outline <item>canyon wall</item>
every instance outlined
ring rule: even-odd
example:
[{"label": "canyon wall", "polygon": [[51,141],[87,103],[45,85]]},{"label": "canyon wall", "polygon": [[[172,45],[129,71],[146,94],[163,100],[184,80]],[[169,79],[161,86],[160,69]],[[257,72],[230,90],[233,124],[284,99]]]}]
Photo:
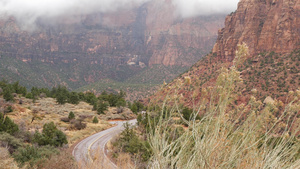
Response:
[{"label": "canyon wall", "polygon": [[0,21],[0,50],[2,54],[28,61],[35,59],[42,60],[46,62],[72,62],[83,57],[90,62],[116,66],[122,64],[139,65],[140,61],[144,65],[150,66],[154,64],[162,64],[166,66],[180,65],[183,66],[190,66],[203,56],[209,52],[217,37],[217,30],[223,26],[223,20],[225,16],[212,16],[183,19],[174,14],[174,9],[169,1],[161,1],[155,0],[133,9],[124,9],[114,13],[99,13],[83,16],[78,20],[67,18],[62,18],[57,24],[50,24],[45,21],[38,22],[38,29],[31,32],[24,31],[18,26],[13,18]]},{"label": "canyon wall", "polygon": [[249,46],[250,52],[253,55],[267,51],[273,51],[277,53],[288,53],[300,47],[300,0],[241,0],[238,5],[238,9],[226,17],[225,23],[225,27],[218,32],[218,38],[212,52],[215,53],[221,58],[229,61],[233,59],[237,44],[244,42]]}]

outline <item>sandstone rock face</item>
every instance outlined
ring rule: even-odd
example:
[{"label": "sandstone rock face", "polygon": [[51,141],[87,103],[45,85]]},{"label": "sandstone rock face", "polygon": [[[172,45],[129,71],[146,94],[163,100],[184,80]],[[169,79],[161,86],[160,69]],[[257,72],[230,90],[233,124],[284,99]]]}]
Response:
[{"label": "sandstone rock face", "polygon": [[219,20],[224,17],[222,16],[199,17],[195,18],[181,19],[175,16],[175,10],[173,6],[167,1],[155,0],[147,5],[147,9],[148,15],[146,19],[146,37],[147,53],[151,56],[149,62],[150,66],[154,64],[162,64],[167,66],[172,65],[177,65],[190,66],[190,63],[194,63],[199,60],[200,56],[207,54],[211,49],[210,44],[215,42],[218,28],[223,26],[223,22]]},{"label": "sandstone rock face", "polygon": [[215,53],[222,59],[230,61],[233,59],[237,44],[244,42],[249,46],[250,52],[253,55],[267,51],[273,51],[279,53],[288,53],[300,47],[300,0],[241,0],[238,5],[238,9],[233,13],[227,16],[225,22],[225,28],[219,30],[217,41],[213,49],[213,53]]}]

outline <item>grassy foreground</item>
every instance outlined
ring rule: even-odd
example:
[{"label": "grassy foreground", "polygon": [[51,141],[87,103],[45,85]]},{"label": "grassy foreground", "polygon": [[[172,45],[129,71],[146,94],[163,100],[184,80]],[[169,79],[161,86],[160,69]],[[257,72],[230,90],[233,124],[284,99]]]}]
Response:
[{"label": "grassy foreground", "polygon": [[[247,55],[248,47],[244,44],[239,46],[233,66],[228,69],[222,69],[216,83],[216,87],[203,89],[203,98],[201,98],[198,106],[194,110],[194,115],[190,120],[186,120],[182,117],[178,102],[181,96],[176,96],[168,97],[164,103],[166,107],[170,104],[174,105],[169,111],[160,113],[162,114],[156,125],[152,125],[149,133],[148,138],[153,154],[148,164],[148,168],[160,169],[167,168],[273,168],[300,168],[300,143],[299,139],[300,115],[300,91],[293,92],[289,92],[287,99],[288,104],[284,105],[281,101],[267,100],[263,103],[252,97],[248,103],[234,106],[235,96],[234,89],[242,80],[237,69],[239,65]],[[175,130],[174,117],[180,116],[188,128],[179,133]],[[196,120],[197,114],[201,114],[201,120]],[[189,78],[187,77],[184,83],[189,83]],[[176,132],[178,137],[173,138]]]}]

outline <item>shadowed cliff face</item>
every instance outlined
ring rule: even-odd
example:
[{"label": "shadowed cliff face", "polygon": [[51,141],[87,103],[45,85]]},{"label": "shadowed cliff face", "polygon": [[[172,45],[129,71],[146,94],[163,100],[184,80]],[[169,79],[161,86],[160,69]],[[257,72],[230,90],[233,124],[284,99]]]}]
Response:
[{"label": "shadowed cliff face", "polygon": [[220,57],[226,60],[232,61],[237,44],[244,42],[249,45],[250,52],[252,55],[267,51],[273,51],[279,53],[288,53],[300,47],[300,1],[298,0],[243,0],[239,2],[237,11],[226,17],[225,28],[219,31],[219,34],[217,42],[214,47],[213,52],[217,54]]},{"label": "shadowed cliff face", "polygon": [[[176,15],[175,10],[170,1],[153,0],[137,8],[129,9],[123,9],[113,13],[96,13],[73,18],[68,17],[64,18],[59,18],[54,25],[51,21],[43,20],[38,20],[36,30],[29,32],[23,31],[12,16],[6,20],[0,20],[0,51],[4,68],[2,69],[1,78],[7,78],[12,81],[23,78],[29,81],[35,81],[34,77],[38,76],[40,82],[38,84],[49,86],[61,84],[67,85],[72,89],[107,78],[119,81],[125,81],[148,67],[152,69],[154,65],[189,67],[210,51],[217,37],[217,30],[222,27],[225,16],[218,15],[183,19]],[[4,65],[4,61],[7,57],[15,59],[24,63],[14,63],[13,69],[17,71],[12,71]],[[5,74],[5,70],[11,74],[8,78]],[[22,74],[22,70],[26,69],[26,73]],[[170,73],[170,77],[174,77],[175,74]],[[31,72],[32,76],[28,76]],[[161,79],[161,82],[166,79]],[[23,68],[19,67],[21,64]]]}]

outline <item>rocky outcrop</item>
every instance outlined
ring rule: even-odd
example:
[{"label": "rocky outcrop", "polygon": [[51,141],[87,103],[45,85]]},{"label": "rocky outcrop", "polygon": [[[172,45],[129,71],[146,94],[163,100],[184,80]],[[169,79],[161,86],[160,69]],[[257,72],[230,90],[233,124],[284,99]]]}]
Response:
[{"label": "rocky outcrop", "polygon": [[253,55],[267,51],[273,51],[277,53],[288,53],[300,47],[300,0],[241,0],[238,5],[238,9],[233,13],[227,16],[225,22],[225,28],[218,31],[218,38],[213,50],[221,59],[232,61],[237,44],[244,42],[249,46],[250,52]]}]

